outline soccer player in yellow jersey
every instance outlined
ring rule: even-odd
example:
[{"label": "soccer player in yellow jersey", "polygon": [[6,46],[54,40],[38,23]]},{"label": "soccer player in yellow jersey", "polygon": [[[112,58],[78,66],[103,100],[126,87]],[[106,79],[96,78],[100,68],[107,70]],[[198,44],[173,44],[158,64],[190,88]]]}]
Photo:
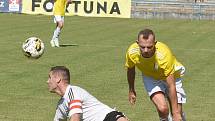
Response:
[{"label": "soccer player in yellow jersey", "polygon": [[50,42],[51,46],[54,47],[59,47],[59,36],[64,25],[64,19],[66,8],[66,6],[72,1],[70,0],[54,0],[53,15],[54,13],[54,21],[56,24],[56,29],[55,29],[53,34],[52,39]]},{"label": "soccer player in yellow jersey", "polygon": [[[129,47],[126,54],[126,61],[125,65],[127,69],[127,76],[129,87],[129,101],[132,105],[135,104],[136,98],[136,93],[134,85],[135,79],[135,66],[142,72],[142,76],[145,88],[148,93],[158,112],[161,121],[172,121],[172,117],[174,121],[185,121],[185,116],[182,110],[182,104],[186,102],[186,95],[182,86],[182,80],[181,76],[182,76],[185,70],[184,66],[179,62],[178,62],[173,54],[169,48],[163,43],[155,40],[155,35],[153,31],[149,29],[145,29],[140,31],[138,35],[138,40]],[[168,105],[165,96],[168,99],[171,111],[171,115],[170,116]]]}]

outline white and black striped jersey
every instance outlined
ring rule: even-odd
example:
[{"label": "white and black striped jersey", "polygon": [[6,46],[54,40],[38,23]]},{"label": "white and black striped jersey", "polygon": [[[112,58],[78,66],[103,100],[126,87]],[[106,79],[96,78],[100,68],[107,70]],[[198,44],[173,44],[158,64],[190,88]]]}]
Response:
[{"label": "white and black striped jersey", "polygon": [[66,119],[69,118],[74,114],[77,113],[81,113],[82,115],[82,121],[103,121],[106,115],[110,112],[114,111],[115,110],[111,108],[104,104],[99,101],[85,90],[79,87],[69,85],[66,90],[65,94],[64,95],[59,101],[57,106],[56,113],[54,119],[54,121],[68,120]]}]

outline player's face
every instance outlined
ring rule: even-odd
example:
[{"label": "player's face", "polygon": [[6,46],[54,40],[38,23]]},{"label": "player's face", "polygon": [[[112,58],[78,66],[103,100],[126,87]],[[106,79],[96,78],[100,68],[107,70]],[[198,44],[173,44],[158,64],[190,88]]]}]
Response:
[{"label": "player's face", "polygon": [[49,72],[49,76],[47,82],[49,91],[54,93],[57,87],[58,83],[58,78],[56,78],[56,76],[51,72]]},{"label": "player's face", "polygon": [[144,39],[142,34],[141,36],[140,34],[140,38],[139,36],[137,43],[138,44],[140,48],[141,54],[144,58],[149,58],[153,56],[155,52],[155,43],[156,43],[154,39],[153,35],[149,35],[148,39]]}]

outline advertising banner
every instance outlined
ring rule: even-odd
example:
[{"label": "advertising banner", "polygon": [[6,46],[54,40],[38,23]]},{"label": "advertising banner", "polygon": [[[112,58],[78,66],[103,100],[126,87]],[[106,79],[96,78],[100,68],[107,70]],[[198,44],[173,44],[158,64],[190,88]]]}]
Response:
[{"label": "advertising banner", "polygon": [[9,7],[8,5],[9,12],[20,12],[21,10],[21,5],[22,1],[20,0],[9,0]]},{"label": "advertising banner", "polygon": [[[113,17],[130,18],[131,10],[131,0],[72,0],[72,1],[69,5],[66,10],[66,15],[75,15],[84,16],[103,17]],[[22,6],[22,13],[33,14],[39,14],[52,15],[53,4],[53,0],[21,0],[23,1]]]},{"label": "advertising banner", "polygon": [[22,13],[31,14],[39,14],[52,15],[53,3],[52,1],[54,0],[23,0],[22,9]]},{"label": "advertising banner", "polygon": [[0,12],[8,12],[8,2],[5,1],[7,0],[0,0]]},{"label": "advertising banner", "polygon": [[22,5],[22,0],[0,0],[0,12],[14,12],[21,13]]}]

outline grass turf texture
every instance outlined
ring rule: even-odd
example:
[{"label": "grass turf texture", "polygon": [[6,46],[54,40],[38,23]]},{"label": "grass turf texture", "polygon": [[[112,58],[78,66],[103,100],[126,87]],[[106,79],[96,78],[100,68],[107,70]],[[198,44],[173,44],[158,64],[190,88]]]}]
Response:
[{"label": "grass turf texture", "polygon": [[[0,50],[1,54],[0,61],[1,68],[0,69],[0,121],[52,121],[55,111],[55,107],[59,97],[48,92],[46,83],[48,76],[48,72],[51,66],[60,65],[64,65],[70,68],[72,79],[72,84],[80,86],[87,90],[101,101],[112,107],[116,107],[123,112],[133,121],[158,121],[158,116],[154,107],[144,90],[141,78],[141,73],[138,71],[136,75],[136,83],[137,101],[135,106],[130,106],[128,102],[128,86],[126,78],[126,71],[124,70],[125,52],[129,45],[135,41],[138,31],[146,27],[153,29],[156,34],[157,40],[167,43],[173,51],[178,59],[186,66],[187,70],[183,83],[187,94],[188,100],[184,107],[188,121],[211,121],[215,120],[215,99],[214,92],[215,88],[214,75],[215,49],[214,36],[215,26],[214,21],[167,20],[157,20],[106,18],[68,17],[65,18],[65,26],[61,34],[61,44],[65,45],[60,48],[51,48],[49,43],[55,26],[51,16],[35,15],[9,14],[4,14],[0,13]],[[36,36],[43,40],[45,44],[45,52],[43,56],[37,60],[25,58],[21,50],[22,41],[32,36]]]}]

